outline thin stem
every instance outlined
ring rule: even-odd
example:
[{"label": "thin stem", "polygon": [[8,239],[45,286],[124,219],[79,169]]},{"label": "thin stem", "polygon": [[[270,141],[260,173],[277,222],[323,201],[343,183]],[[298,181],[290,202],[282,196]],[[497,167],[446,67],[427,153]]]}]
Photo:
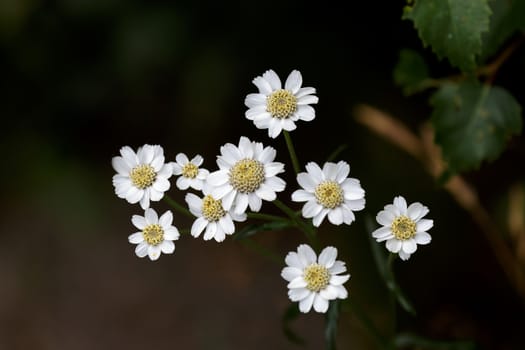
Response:
[{"label": "thin stem", "polygon": [[175,210],[180,213],[191,218],[195,218],[194,217],[189,210],[185,207],[181,205],[173,199],[167,195],[164,195],[163,200]]},{"label": "thin stem", "polygon": [[280,200],[277,199],[272,202],[289,217],[305,235],[309,241],[314,247],[314,248],[318,249],[320,245],[316,235],[316,229],[313,227],[307,224],[301,219],[298,216],[295,212]]},{"label": "thin stem", "polygon": [[288,221],[288,219],[286,218],[274,215],[267,214],[261,213],[255,213],[249,212],[251,213],[247,213],[247,217],[253,219],[257,219],[271,221]]},{"label": "thin stem", "polygon": [[376,342],[381,349],[390,350],[394,348],[392,343],[381,334],[372,321],[361,308],[358,303],[353,303],[353,300],[347,299],[345,304],[348,305],[350,309],[358,320],[359,320],[362,325]]},{"label": "thin stem", "polygon": [[283,130],[283,134],[285,138],[287,147],[289,152],[294,170],[296,174],[297,175],[300,171],[300,167],[298,159],[289,133],[285,130]]}]

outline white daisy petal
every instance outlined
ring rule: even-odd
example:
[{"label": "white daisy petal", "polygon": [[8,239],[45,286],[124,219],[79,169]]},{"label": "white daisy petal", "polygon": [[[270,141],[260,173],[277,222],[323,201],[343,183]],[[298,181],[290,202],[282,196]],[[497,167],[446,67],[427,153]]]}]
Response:
[{"label": "white daisy petal", "polygon": [[289,297],[291,301],[295,302],[300,301],[308,297],[312,292],[306,288],[297,288],[293,289],[289,289],[288,294]]},{"label": "white daisy petal", "polygon": [[315,295],[315,293],[311,293],[309,296],[303,299],[299,302],[299,310],[303,313],[308,313],[311,309],[314,301]]},{"label": "white daisy petal", "polygon": [[380,224],[386,226],[390,226],[395,218],[395,216],[390,212],[385,210],[379,212],[376,217],[376,221]]},{"label": "white daisy petal", "polygon": [[263,74],[263,78],[268,82],[273,90],[277,90],[281,89],[281,82],[277,74],[272,70],[268,70]]},{"label": "white daisy petal", "polygon": [[429,229],[433,227],[433,220],[426,219],[422,219],[417,222],[417,231],[420,232],[428,231]]},{"label": "white daisy petal", "polygon": [[302,77],[301,73],[297,70],[293,70],[289,75],[285,83],[285,88],[286,90],[290,90],[293,94],[297,93],[301,87],[302,83]]},{"label": "white daisy petal", "polygon": [[292,280],[288,283],[287,287],[291,289],[298,288],[303,288],[307,286],[307,282],[304,280],[302,276],[299,276]]},{"label": "white daisy petal", "polygon": [[260,93],[265,95],[269,95],[272,91],[272,90],[271,86],[267,80],[262,77],[257,77],[253,79],[252,83],[258,88]]},{"label": "white daisy petal", "polygon": [[159,219],[158,224],[164,228],[164,229],[170,227],[173,221],[173,215],[171,211],[166,211]]},{"label": "white daisy petal", "polygon": [[297,250],[299,258],[303,261],[305,265],[308,265],[316,263],[317,257],[315,253],[312,248],[309,245],[303,244],[299,246]]},{"label": "white daisy petal", "polygon": [[138,244],[144,241],[144,238],[142,232],[137,232],[135,233],[134,233],[128,237],[128,241],[133,244]]},{"label": "white daisy petal", "polygon": [[321,182],[325,180],[325,175],[324,175],[322,170],[319,166],[319,165],[314,162],[310,162],[306,164],[305,169],[306,167],[307,172],[312,178],[315,183],[317,183]]},{"label": "white daisy petal", "polygon": [[115,171],[117,171],[117,173],[125,175],[129,174],[129,173],[131,169],[129,166],[122,157],[113,157],[112,160],[112,165]]},{"label": "white daisy petal", "polygon": [[339,225],[343,223],[343,212],[341,207],[339,207],[332,209],[328,214],[328,219],[331,223],[335,225]]},{"label": "white daisy petal", "polygon": [[390,239],[386,241],[386,248],[390,251],[394,253],[398,253],[400,250],[402,246],[402,242],[396,239]]},{"label": "white daisy petal", "polygon": [[300,269],[295,267],[287,266],[282,270],[281,275],[285,280],[289,281],[289,282],[302,275],[303,272],[302,269]]},{"label": "white daisy petal", "polygon": [[407,205],[406,200],[401,196],[397,196],[399,197],[394,198],[394,206],[396,206],[399,210],[402,216],[403,215],[407,215]]},{"label": "white daisy petal", "polygon": [[313,225],[318,228],[326,216],[329,212],[329,209],[328,209],[324,208],[326,209],[321,210],[321,212],[315,216],[314,215],[313,221]]},{"label": "white daisy petal", "polygon": [[317,201],[311,200],[313,201],[309,201],[303,206],[302,211],[302,213],[303,217],[307,218],[311,218],[319,214],[323,207],[316,202]]},{"label": "white daisy petal", "polygon": [[335,262],[337,255],[337,249],[334,247],[329,247],[331,246],[324,248],[320,255],[319,256],[318,260],[319,264],[323,265],[327,268],[328,268],[332,267]]},{"label": "white daisy petal", "polygon": [[292,193],[292,201],[299,202],[303,202],[313,200],[315,200],[315,197],[313,193],[303,190],[297,190]]},{"label": "white daisy petal", "polygon": [[306,191],[314,193],[317,184],[312,176],[308,173],[299,173],[297,176],[297,181],[301,187],[303,187]]},{"label": "white daisy petal", "polygon": [[411,255],[412,254],[405,253],[405,252],[401,250],[400,252],[399,250],[399,254],[398,252],[400,258],[405,261],[409,259]]},{"label": "white daisy petal", "polygon": [[308,105],[299,105],[297,108],[296,114],[299,115],[301,120],[306,121],[311,121],[316,118],[315,117],[315,109],[312,107]]},{"label": "white daisy petal", "polygon": [[198,237],[206,227],[208,225],[208,221],[204,218],[202,217],[198,217],[194,222],[191,228],[191,235],[194,237]]},{"label": "white daisy petal", "polygon": [[314,94],[316,93],[316,89],[312,87],[306,87],[304,88],[300,88],[298,92],[295,94],[296,98],[299,98],[308,95]]},{"label": "white daisy petal", "polygon": [[405,253],[410,254],[414,253],[417,249],[417,245],[414,239],[409,239],[407,240],[402,242],[402,248],[401,248]]},{"label": "white daisy petal", "polygon": [[146,242],[142,242],[138,244],[135,250],[136,255],[141,258],[145,257],[148,253],[148,245]]},{"label": "white daisy petal", "polygon": [[431,235],[426,232],[417,232],[414,237],[414,239],[417,244],[424,245],[429,244],[431,241]]},{"label": "white daisy petal", "polygon": [[132,218],[132,222],[135,227],[141,230],[143,230],[148,224],[143,216],[135,215],[133,215]]},{"label": "white daisy petal", "polygon": [[318,103],[318,97],[313,95],[304,95],[306,96],[299,97],[297,101],[298,106],[299,105],[303,105],[314,104]]},{"label": "white daisy petal", "polygon": [[262,94],[256,93],[251,93],[246,96],[245,101],[245,105],[250,108],[257,106],[262,105],[266,108],[266,96]]},{"label": "white daisy petal", "polygon": [[148,255],[150,259],[150,260],[154,261],[158,260],[161,254],[161,250],[160,246],[150,246],[152,245],[148,246]]},{"label": "white daisy petal", "polygon": [[169,240],[165,240],[160,244],[160,248],[163,254],[170,254],[174,252],[175,248],[175,244],[171,241]]},{"label": "white daisy petal", "polygon": [[321,295],[316,295],[315,298],[313,306],[314,306],[314,310],[321,313],[325,313],[328,309],[329,304],[328,300],[324,299]]},{"label": "white daisy petal", "polygon": [[158,216],[155,210],[151,208],[149,208],[145,210],[145,218],[146,222],[148,225],[153,224],[157,224],[158,222]]}]

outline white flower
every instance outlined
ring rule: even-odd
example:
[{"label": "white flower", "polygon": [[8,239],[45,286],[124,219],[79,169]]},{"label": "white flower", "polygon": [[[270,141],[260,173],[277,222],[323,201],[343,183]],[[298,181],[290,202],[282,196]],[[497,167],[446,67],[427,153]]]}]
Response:
[{"label": "white flower", "polygon": [[315,118],[315,109],[309,105],[318,103],[318,97],[313,95],[316,91],[315,88],[309,87],[301,88],[302,82],[302,77],[300,72],[296,70],[292,71],[288,77],[285,83],[284,89],[282,89],[281,82],[277,74],[272,70],[268,70],[264,74],[253,79],[253,83],[259,89],[259,93],[248,94],[245,100],[245,105],[249,108],[245,114],[246,118],[253,121],[256,127],[260,129],[268,129],[269,137],[276,138],[281,132],[281,130],[291,131],[296,129],[295,122],[299,120],[310,121]]},{"label": "white flower", "polygon": [[203,158],[199,155],[197,155],[190,161],[186,155],[182,153],[178,153],[176,157],[176,162],[171,163],[173,170],[173,175],[182,175],[176,180],[176,185],[180,190],[185,190],[191,187],[196,190],[202,190],[204,182],[209,173],[208,170],[199,168],[203,162]]},{"label": "white flower", "polygon": [[121,156],[113,157],[112,162],[112,166],[119,173],[113,176],[113,184],[115,188],[115,192],[119,198],[125,198],[128,202],[133,204],[139,202],[143,209],[150,207],[150,201],[159,201],[163,196],[164,192],[170,188],[170,183],[168,180],[172,174],[172,168],[170,164],[165,164],[164,152],[161,146],[147,144],[138,149],[137,153],[127,146],[121,148],[120,152]]},{"label": "white flower", "polygon": [[211,173],[207,179],[207,184],[212,188],[211,195],[216,199],[222,199],[223,208],[227,211],[233,206],[235,214],[241,214],[245,212],[248,206],[255,212],[259,211],[263,200],[272,201],[276,199],[276,193],[284,190],[286,185],[285,181],[275,175],[284,172],[284,164],[274,161],[276,154],[275,148],[265,147],[260,143],[252,142],[246,137],[241,137],[238,146],[228,143],[221,147],[221,155],[216,159],[220,170]]},{"label": "white flower", "polygon": [[345,263],[341,261],[336,261],[337,255],[337,249],[333,247],[327,247],[323,249],[318,259],[314,251],[309,245],[303,244],[298,247],[297,252],[289,252],[285,260],[288,266],[283,269],[281,273],[282,277],[289,282],[288,287],[289,288],[288,295],[291,301],[295,302],[299,301],[299,308],[301,312],[308,313],[313,305],[315,311],[323,313],[327,311],[329,304],[329,300],[340,299],[347,299],[348,293],[343,284],[350,278],[350,274],[342,275],[338,275],[346,271]]},{"label": "white flower", "polygon": [[170,254],[174,252],[175,248],[173,241],[178,239],[180,235],[176,227],[172,226],[173,216],[171,211],[167,211],[159,218],[154,209],[149,208],[145,210],[145,216],[133,215],[132,220],[133,225],[141,231],[131,234],[128,238],[129,242],[133,244],[137,244],[135,251],[136,255],[141,258],[148,255],[151,260],[156,260],[160,257],[161,253]]},{"label": "white flower", "polygon": [[209,240],[213,238],[218,242],[224,241],[225,237],[234,233],[235,229],[233,221],[241,222],[246,220],[246,214],[240,214],[240,215],[227,211],[223,208],[221,200],[214,199],[205,189],[204,193],[205,195],[202,199],[192,193],[188,193],[185,198],[191,213],[197,217],[192,226],[191,231],[191,235],[194,237],[198,237],[205,229],[204,240]]},{"label": "white flower", "polygon": [[292,200],[298,202],[306,202],[302,209],[302,215],[306,218],[313,218],[313,222],[314,226],[318,227],[327,215],[330,222],[335,225],[339,225],[343,223],[350,225],[355,219],[353,211],[358,211],[363,209],[365,205],[365,192],[356,178],[348,178],[350,170],[349,164],[343,161],[336,163],[329,162],[325,163],[322,170],[315,162],[311,162],[306,165],[307,173],[298,173],[297,180],[303,189],[296,190],[292,195]]},{"label": "white flower", "polygon": [[374,231],[371,235],[379,242],[386,241],[386,248],[393,253],[399,253],[401,260],[408,260],[411,254],[417,250],[417,244],[425,245],[431,242],[431,237],[426,231],[433,227],[433,220],[422,218],[430,211],[427,207],[418,202],[412,203],[407,209],[407,202],[402,196],[394,197],[393,204],[386,205],[383,210],[378,213],[376,217],[377,222],[384,226]]}]

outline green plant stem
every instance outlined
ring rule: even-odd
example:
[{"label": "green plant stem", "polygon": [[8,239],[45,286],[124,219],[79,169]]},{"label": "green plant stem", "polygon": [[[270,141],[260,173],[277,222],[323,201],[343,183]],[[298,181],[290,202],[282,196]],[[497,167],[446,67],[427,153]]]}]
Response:
[{"label": "green plant stem", "polygon": [[173,199],[167,195],[164,195],[163,200],[169,205],[176,211],[188,217],[193,218],[195,218],[194,217],[189,210],[185,207],[181,205]]},{"label": "green plant stem", "polygon": [[310,225],[304,222],[298,215],[298,214],[281,201],[277,199],[273,201],[276,206],[288,216],[305,235],[309,241],[315,249],[319,249],[320,245],[316,235],[316,229]]},{"label": "green plant stem", "polygon": [[257,219],[271,221],[290,221],[286,218],[274,215],[267,214],[261,213],[255,213],[249,212],[251,213],[247,213],[247,217],[253,219]]},{"label": "green plant stem", "polygon": [[246,238],[247,239],[240,240],[238,241],[255,252],[260,255],[281,266],[283,265],[284,261],[282,257],[273,252],[267,248],[261,245],[252,239]]},{"label": "green plant stem", "polygon": [[287,131],[283,129],[283,134],[285,138],[286,143],[291,159],[294,170],[296,174],[297,175],[300,171],[300,167],[298,159],[292,142],[291,137]]}]

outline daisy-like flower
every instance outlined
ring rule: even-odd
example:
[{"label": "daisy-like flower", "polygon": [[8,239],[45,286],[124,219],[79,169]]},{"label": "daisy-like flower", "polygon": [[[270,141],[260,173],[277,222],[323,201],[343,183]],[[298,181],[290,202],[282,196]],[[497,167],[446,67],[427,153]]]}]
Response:
[{"label": "daisy-like flower", "polygon": [[171,211],[167,211],[159,218],[155,210],[151,208],[147,208],[144,216],[136,215],[131,216],[133,225],[141,231],[131,234],[128,238],[129,242],[133,244],[137,244],[135,252],[138,257],[142,258],[148,255],[151,261],[156,260],[160,257],[161,253],[170,254],[174,252],[175,248],[174,240],[178,240],[180,234],[176,227],[172,226],[173,218]]},{"label": "daisy-like flower", "polygon": [[318,227],[327,215],[330,222],[335,225],[339,225],[343,223],[350,225],[355,219],[354,211],[364,210],[365,202],[364,196],[365,192],[356,178],[348,178],[350,170],[349,164],[344,161],[339,161],[337,164],[330,162],[325,163],[322,170],[315,162],[311,162],[306,165],[307,172],[297,174],[297,180],[303,189],[296,190],[292,195],[292,200],[298,202],[306,202],[302,209],[302,215],[306,218],[313,218],[313,222],[314,226]]},{"label": "daisy-like flower", "polygon": [[333,247],[325,247],[318,258],[312,248],[309,245],[303,244],[298,247],[297,252],[289,252],[285,259],[287,266],[282,270],[281,275],[288,283],[288,295],[291,301],[295,302],[299,302],[299,308],[301,312],[306,313],[310,311],[313,305],[314,310],[321,313],[325,313],[328,308],[330,300],[338,299],[346,299],[348,295],[347,289],[342,285],[350,278],[350,274],[342,275],[339,274],[346,272],[346,267],[344,262],[336,260],[337,256],[337,249]]},{"label": "daisy-like flower", "polygon": [[200,198],[194,194],[188,193],[185,198],[191,213],[197,217],[192,226],[191,235],[198,238],[205,229],[204,240],[209,240],[213,238],[218,242],[224,241],[225,237],[234,233],[235,229],[233,221],[241,222],[246,220],[246,214],[237,214],[227,211],[223,208],[221,200],[216,199],[205,189],[203,198]]},{"label": "daisy-like flower", "polygon": [[112,157],[112,165],[117,174],[113,176],[113,184],[115,188],[115,192],[119,198],[123,198],[133,204],[139,202],[143,210],[150,206],[150,201],[159,201],[170,187],[170,183],[168,180],[172,175],[172,168],[170,164],[165,164],[165,159],[163,149],[160,145],[150,145],[146,144],[138,149],[136,153],[128,146],[122,147],[120,151],[121,156]]},{"label": "daisy-like flower", "polygon": [[199,168],[203,162],[203,158],[199,155],[197,155],[190,161],[186,155],[182,153],[178,153],[176,157],[176,162],[171,163],[173,170],[173,175],[180,175],[176,182],[176,186],[181,190],[185,190],[191,187],[196,190],[202,190],[204,182],[209,173],[206,169]]},{"label": "daisy-like flower", "polygon": [[256,127],[260,129],[267,129],[270,137],[275,138],[280,134],[282,130],[291,131],[296,129],[295,122],[299,120],[310,121],[315,118],[315,109],[309,105],[318,103],[318,97],[314,95],[316,92],[315,88],[309,87],[302,88],[302,76],[300,72],[296,70],[291,72],[286,81],[283,90],[279,76],[272,70],[268,70],[264,74],[253,79],[253,84],[259,89],[259,93],[248,94],[245,100],[245,105],[249,108],[245,114],[246,118],[253,121]]},{"label": "daisy-like flower", "polygon": [[211,194],[214,199],[221,199],[224,210],[228,211],[234,206],[234,212],[239,215],[245,212],[248,206],[255,212],[259,211],[263,200],[272,201],[276,199],[276,193],[284,190],[286,185],[285,181],[275,175],[284,172],[284,164],[274,161],[276,154],[275,148],[265,147],[260,143],[250,141],[247,137],[241,137],[238,146],[228,143],[221,147],[221,155],[216,159],[220,170],[210,173],[207,179],[207,184],[212,187]]},{"label": "daisy-like flower", "polygon": [[402,196],[394,197],[393,204],[386,205],[383,210],[378,213],[376,217],[377,222],[383,226],[374,231],[371,235],[379,242],[386,241],[386,248],[391,252],[398,253],[402,260],[408,260],[412,253],[417,250],[417,244],[425,245],[431,242],[431,237],[426,231],[433,227],[433,220],[422,218],[430,211],[427,207],[418,202],[413,203],[407,207],[407,202]]}]

